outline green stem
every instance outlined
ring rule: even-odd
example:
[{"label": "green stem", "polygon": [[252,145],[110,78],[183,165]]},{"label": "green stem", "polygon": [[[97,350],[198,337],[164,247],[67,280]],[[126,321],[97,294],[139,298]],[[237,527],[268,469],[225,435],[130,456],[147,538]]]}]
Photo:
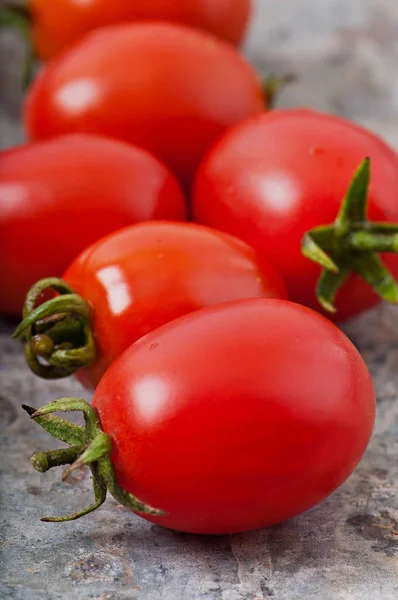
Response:
[{"label": "green stem", "polygon": [[31,460],[33,467],[38,471],[43,473],[54,467],[74,463],[82,451],[81,447],[70,447],[56,450],[46,451],[37,451],[32,455]]},{"label": "green stem", "polygon": [[4,7],[0,9],[0,28],[10,28],[19,33],[26,43],[27,51],[22,78],[23,84],[23,88],[26,89],[33,79],[35,59],[31,44],[31,36],[30,36],[32,21],[32,15],[26,6],[7,3]]},{"label": "green stem", "polygon": [[[54,278],[47,278],[36,283],[28,292],[23,310],[23,319],[14,333],[14,337],[26,340],[25,355],[27,364],[36,375],[46,379],[52,379],[70,376],[79,369],[93,364],[96,359],[96,348],[90,325],[92,312],[89,304],[80,296],[62,279]],[[48,290],[55,290],[59,295],[37,306],[43,293]]]},{"label": "green stem", "polygon": [[39,360],[37,355],[33,351],[28,340],[25,347],[25,359],[28,366],[33,373],[39,377],[50,380],[51,379],[58,379],[66,377],[72,375],[76,372],[76,368],[68,368],[70,369],[53,367],[52,365],[48,365],[42,364]]},{"label": "green stem", "polygon": [[[69,444],[69,448],[44,452],[35,452],[32,457],[32,463],[35,469],[43,473],[54,466],[70,464],[63,474],[63,480],[76,469],[85,465],[89,466],[92,472],[93,486],[95,501],[87,507],[70,515],[58,517],[46,517],[40,520],[48,522],[62,522],[74,520],[95,510],[104,502],[108,490],[117,501],[135,512],[160,516],[165,514],[164,511],[152,507],[143,502],[119,486],[110,457],[112,450],[112,442],[110,437],[102,431],[98,417],[94,409],[84,400],[77,398],[62,398],[46,405],[37,410],[27,406],[23,407],[30,416],[55,437]],[[67,412],[79,411],[83,412],[85,423],[84,428],[54,415],[56,411]]]},{"label": "green stem", "polygon": [[365,158],[354,175],[335,222],[329,225],[323,225],[306,233],[302,241],[302,254],[322,267],[321,275],[317,287],[317,297],[324,309],[330,312],[335,312],[334,301],[338,291],[351,273],[357,273],[368,283],[381,298],[394,303],[398,303],[398,289],[395,279],[383,263],[378,254],[388,252],[398,253],[398,224],[372,222],[368,220],[368,192],[370,180],[370,158]]},{"label": "green stem", "polygon": [[297,75],[290,73],[283,75],[270,75],[266,77],[263,81],[263,88],[265,101],[267,108],[271,109],[275,107],[276,101],[279,95],[286,85],[293,82],[297,81]]}]

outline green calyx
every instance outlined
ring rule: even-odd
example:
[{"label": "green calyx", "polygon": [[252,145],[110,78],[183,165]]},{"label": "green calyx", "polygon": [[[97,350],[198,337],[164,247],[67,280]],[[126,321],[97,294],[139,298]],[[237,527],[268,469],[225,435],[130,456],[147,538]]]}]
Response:
[{"label": "green calyx", "polygon": [[335,222],[329,225],[315,228],[307,233],[302,240],[302,255],[322,266],[322,272],[316,288],[317,297],[323,308],[329,312],[336,312],[334,302],[337,292],[341,286],[353,272],[361,276],[382,299],[394,303],[398,303],[398,289],[395,279],[377,254],[381,252],[398,252],[398,224],[369,221],[367,216],[370,173],[370,158],[365,158],[356,172],[347,192]]},{"label": "green calyx", "polygon": [[297,81],[297,75],[290,73],[285,74],[276,75],[270,75],[264,78],[263,82],[263,86],[264,100],[266,105],[268,109],[272,109],[275,107],[276,101],[279,95],[286,85]]},{"label": "green calyx", "polygon": [[[45,517],[40,520],[47,522],[62,522],[75,520],[97,509],[102,505],[106,498],[108,490],[117,502],[136,512],[158,516],[165,515],[164,511],[151,507],[123,489],[118,484],[110,457],[112,449],[112,442],[110,437],[102,431],[98,417],[94,409],[84,399],[72,398],[64,398],[54,401],[37,410],[25,405],[21,406],[30,416],[34,420],[55,438],[69,444],[69,447],[56,450],[35,452],[32,456],[32,465],[38,472],[45,472],[55,466],[71,465],[63,471],[62,480],[76,469],[87,465],[91,469],[95,501],[87,507],[71,515],[56,517]],[[65,412],[80,411],[84,414],[85,426],[76,424],[53,414],[59,411]]]},{"label": "green calyx", "polygon": [[[15,338],[25,341],[25,355],[28,366],[37,375],[46,379],[55,379],[69,376],[81,368],[91,365],[96,360],[96,350],[93,335],[90,327],[91,309],[89,305],[83,298],[76,294],[68,284],[61,279],[55,278],[48,278],[40,281],[33,286],[27,295],[23,311],[23,319],[13,334]],[[56,291],[59,295],[35,307],[43,292],[50,289]]]},{"label": "green calyx", "polygon": [[27,52],[24,66],[23,81],[24,90],[28,87],[33,78],[35,58],[31,47],[30,38],[30,33],[32,21],[32,16],[28,8],[20,4],[15,4],[15,2],[6,2],[5,5],[0,8],[0,28],[9,28],[19,33],[27,43]]}]

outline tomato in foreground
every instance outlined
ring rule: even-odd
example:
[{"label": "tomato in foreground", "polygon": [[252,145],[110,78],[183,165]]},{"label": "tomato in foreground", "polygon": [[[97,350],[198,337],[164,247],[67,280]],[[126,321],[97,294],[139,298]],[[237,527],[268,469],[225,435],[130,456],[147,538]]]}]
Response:
[{"label": "tomato in foreground", "polygon": [[42,139],[76,131],[96,133],[127,141],[151,151],[168,165],[188,188],[201,158],[218,136],[230,126],[245,118],[263,112],[265,105],[262,83],[253,69],[233,47],[209,34],[177,25],[162,23],[144,23],[109,27],[91,33],[49,65],[33,84],[28,94],[24,118],[30,139]]},{"label": "tomato in foreground", "polygon": [[93,136],[76,134],[44,142],[23,146],[0,153],[0,308],[0,312],[10,315],[20,316],[26,293],[38,279],[51,275],[60,276],[75,257],[89,245],[111,232],[136,222],[154,219],[185,220],[186,212],[183,194],[173,176],[160,162],[145,151],[123,143]]},{"label": "tomato in foreground", "polygon": [[[161,222],[150,222],[136,225],[115,233],[101,240],[82,253],[65,272],[64,281],[51,279],[39,283],[28,297],[25,319],[18,329],[16,335],[30,338],[26,346],[28,364],[38,375],[51,378],[68,375],[80,368],[76,376],[86,387],[94,388],[106,370],[123,351],[135,341],[157,327],[182,315],[209,305],[242,298],[287,298],[285,288],[279,276],[267,260],[259,260],[253,250],[243,242],[226,234],[196,224]],[[51,286],[63,295],[48,301],[32,312],[42,291]],[[51,321],[40,322],[43,318],[54,317],[55,323]],[[47,360],[49,364],[44,366],[38,356]],[[80,315],[81,321],[76,324],[76,315]],[[66,318],[62,321],[57,320],[60,314]],[[64,350],[65,343],[73,346]]]},{"label": "tomato in foreground", "polygon": [[[194,219],[199,222],[235,235],[250,244],[260,253],[270,257],[286,282],[290,299],[317,309],[321,309],[314,293],[321,270],[319,265],[305,258],[301,252],[301,242],[306,233],[313,228],[333,223],[356,170],[365,157],[370,157],[372,165],[368,199],[370,219],[380,222],[375,225],[376,238],[363,240],[370,230],[366,217],[366,181],[365,164],[362,169],[362,180],[358,179],[351,190],[351,214],[347,217],[355,222],[352,228],[347,220],[346,230],[342,232],[343,242],[347,244],[345,255],[347,262],[334,277],[329,273],[322,283],[327,292],[336,292],[337,319],[344,320],[370,308],[380,300],[369,284],[373,285],[380,295],[395,302],[398,298],[393,278],[389,277],[389,294],[385,294],[386,270],[382,271],[378,257],[366,255],[367,250],[395,249],[391,236],[388,244],[383,236],[396,234],[397,228],[391,230],[391,223],[398,222],[398,155],[380,139],[368,131],[346,120],[310,110],[296,109],[272,111],[242,123],[226,133],[204,160],[197,177],[193,205]],[[392,275],[398,276],[398,256],[382,256]],[[359,230],[362,234],[362,244],[351,235]],[[358,264],[359,251],[363,250],[362,259]],[[347,276],[350,270],[360,274]],[[362,203],[359,211],[358,197]]]},{"label": "tomato in foreground", "polygon": [[152,20],[177,22],[205,30],[236,45],[240,43],[245,31],[250,14],[251,0],[93,0],[84,2],[76,0],[29,0],[28,5],[32,17],[33,41],[38,54],[43,60],[49,60],[74,43],[89,31],[106,25],[143,20]]},{"label": "tomato in foreground", "polygon": [[[50,432],[45,415],[58,410],[84,410],[93,428],[93,442],[82,457],[80,448],[60,450],[56,459],[52,454],[53,464],[77,461],[69,470],[90,462],[108,482],[108,488],[117,500],[140,513],[146,519],[170,528],[191,533],[224,534],[260,528],[286,520],[314,506],[334,491],[352,472],[361,458],[370,439],[375,417],[375,397],[370,375],[359,353],[345,335],[326,318],[310,309],[286,301],[257,299],[233,302],[201,310],[176,320],[149,334],[130,347],[108,370],[96,390],[92,405],[98,416],[100,425],[92,408],[82,400],[66,399],[56,401],[34,413],[34,409],[26,408]],[[104,484],[97,491],[96,504],[68,518],[75,518],[96,508],[106,498]],[[47,455],[40,453],[32,458],[39,471],[48,469]],[[160,516],[153,507],[166,513]]]}]

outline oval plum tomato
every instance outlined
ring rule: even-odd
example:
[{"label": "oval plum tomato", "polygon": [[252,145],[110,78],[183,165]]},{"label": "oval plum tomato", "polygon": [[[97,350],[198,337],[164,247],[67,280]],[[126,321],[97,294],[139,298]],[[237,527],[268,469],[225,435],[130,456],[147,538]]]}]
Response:
[{"label": "oval plum tomato", "polygon": [[[91,407],[81,400],[65,399],[54,402],[34,413],[34,409],[26,408],[50,432],[43,416],[55,411],[84,410],[91,427],[93,442],[84,455],[78,458],[87,445],[74,449],[77,461],[71,469],[98,458],[97,472],[108,474],[108,488],[118,501],[136,510],[149,520],[170,528],[193,533],[224,534],[256,529],[280,522],[311,508],[333,492],[352,472],[361,458],[370,439],[375,417],[375,396],[370,375],[358,351],[343,333],[326,318],[312,310],[287,301],[254,299],[227,303],[195,312],[159,328],[132,345],[108,370],[96,390]],[[73,458],[68,447],[54,464],[70,462]],[[100,504],[106,493],[103,483],[97,504],[73,516],[84,514]],[[152,507],[162,510],[167,514],[157,517]],[[43,459],[38,456],[35,466],[40,470]],[[126,491],[135,496],[126,497]]]},{"label": "oval plum tomato", "polygon": [[[372,219],[389,223],[398,221],[398,161],[396,153],[372,133],[350,122],[337,117],[308,110],[279,110],[256,117],[237,126],[224,135],[204,160],[197,177],[193,203],[194,217],[196,221],[236,235],[254,247],[257,251],[270,257],[286,282],[290,299],[317,309],[321,309],[314,292],[321,268],[303,256],[300,247],[301,241],[307,230],[333,222],[355,171],[365,156],[371,157],[372,167],[369,194],[369,214]],[[343,320],[368,309],[378,302],[379,298],[369,285],[357,275],[351,275],[339,289],[336,299],[336,318]],[[398,256],[390,255],[384,260],[394,275],[398,275]],[[374,259],[371,266],[377,267]],[[363,194],[364,188],[357,192]]]},{"label": "oval plum tomato", "polygon": [[[17,331],[18,336],[34,324],[40,324],[41,318],[80,311],[86,318],[91,310],[83,308],[89,304],[92,309],[92,331],[96,344],[96,355],[93,354],[91,341],[85,341],[79,355],[80,362],[76,363],[76,350],[65,351],[59,348],[66,343],[73,344],[74,340],[68,328],[61,335],[59,331],[60,323],[56,322],[55,328],[56,341],[52,335],[53,322],[49,321],[47,331],[42,327],[38,336],[34,334],[26,346],[28,363],[36,373],[45,377],[66,376],[80,367],[85,367],[76,374],[85,387],[95,387],[109,365],[132,343],[155,328],[182,315],[206,306],[242,298],[287,298],[285,288],[278,275],[266,260],[259,261],[251,248],[236,238],[195,224],[185,224],[151,222],[130,227],[115,233],[96,243],[80,255],[65,272],[64,280],[68,285],[65,289],[60,281],[54,287],[65,294],[73,290],[74,296],[62,295],[53,301],[49,300],[31,313],[25,311],[26,318]],[[37,296],[44,288],[40,283],[29,300],[31,308],[35,305]],[[39,365],[35,354],[43,355],[42,347],[49,366]],[[54,281],[49,279],[49,285],[53,286]],[[77,297],[81,301],[76,308]]]},{"label": "oval plum tomato", "polygon": [[186,214],[182,192],[171,173],[156,159],[145,151],[123,143],[92,136],[76,134],[50,141],[20,147],[0,153],[0,256],[0,312],[12,315],[20,315],[26,293],[36,280],[50,275],[60,276],[75,257],[90,244],[111,232],[136,222],[154,219],[185,220]]},{"label": "oval plum tomato", "polygon": [[251,0],[92,0],[84,2],[77,0],[29,0],[28,7],[32,15],[33,37],[34,45],[39,56],[45,60],[51,59],[78,40],[89,31],[112,24],[142,20],[171,21],[206,30],[236,45],[240,43],[245,31],[251,11]]},{"label": "oval plum tomato", "polygon": [[230,126],[249,116],[257,114],[264,110],[264,96],[261,82],[253,69],[234,48],[208,34],[180,26],[161,23],[148,23],[109,27],[92,33],[50,65],[39,77],[30,89],[25,108],[25,122],[30,139],[40,139],[76,131],[90,132],[121,139],[147,149],[163,160],[178,176],[186,186],[190,184],[202,156],[219,135]]}]

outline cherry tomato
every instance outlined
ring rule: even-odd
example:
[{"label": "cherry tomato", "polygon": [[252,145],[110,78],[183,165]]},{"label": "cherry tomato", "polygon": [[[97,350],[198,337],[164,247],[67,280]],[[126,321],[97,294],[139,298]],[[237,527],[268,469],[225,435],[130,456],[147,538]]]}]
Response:
[{"label": "cherry tomato", "polygon": [[[92,330],[96,344],[96,357],[94,363],[77,372],[78,379],[88,388],[95,387],[105,371],[124,350],[139,338],[163,324],[185,314],[203,307],[234,299],[263,297],[287,298],[285,288],[279,276],[265,259],[259,261],[251,248],[239,240],[228,235],[196,224],[161,222],[139,224],[114,233],[90,247],[79,256],[66,271],[64,279],[79,296],[92,307]],[[40,318],[54,313],[42,304]],[[63,353],[63,366],[69,366]],[[68,306],[63,306],[62,312],[68,312]],[[68,337],[60,342],[72,341]],[[43,340],[39,337],[39,346]]]},{"label": "cherry tomato", "polygon": [[0,154],[0,303],[0,312],[12,315],[20,315],[25,296],[30,287],[37,279],[52,275],[60,276],[73,259],[87,246],[110,232],[135,222],[153,219],[185,220],[186,214],[183,195],[175,179],[161,163],[145,151],[123,143],[92,136],[75,134],[58,139],[16,148]]},{"label": "cherry tomato", "polygon": [[232,47],[208,34],[181,26],[159,23],[148,23],[109,27],[92,33],[50,65],[34,83],[29,93],[25,109],[25,123],[31,139],[40,139],[76,131],[91,132],[125,140],[147,149],[163,160],[179,177],[185,185],[189,186],[202,156],[219,135],[230,126],[249,116],[257,114],[264,110],[264,96],[261,82],[252,68]]},{"label": "cherry tomato", "polygon": [[60,51],[65,49],[91,30],[111,24],[144,20],[173,21],[206,30],[234,44],[239,44],[247,26],[251,8],[251,0],[91,0],[83,2],[79,0],[30,0],[29,7],[32,14],[34,44],[40,57],[45,60],[53,59]]},{"label": "cherry tomato", "polygon": [[[111,457],[118,485],[141,501],[166,512],[165,516],[141,515],[149,520],[173,529],[194,533],[225,534],[260,528],[283,521],[312,507],[330,494],[350,475],[363,455],[371,435],[375,413],[375,397],[370,375],[359,353],[345,335],[325,317],[305,307],[285,301],[254,299],[227,303],[195,312],[157,329],[134,344],[110,367],[97,388],[93,400],[103,431],[110,437],[112,448]],[[99,444],[110,453],[109,440],[102,435],[95,442],[98,456]],[[53,402],[49,412],[66,410],[67,401]],[[116,489],[115,497],[131,508],[133,503]]]},{"label": "cherry tomato", "polygon": [[[260,253],[270,257],[286,282],[291,299],[316,309],[320,308],[314,293],[320,272],[320,267],[301,255],[300,243],[305,233],[312,228],[333,222],[355,171],[365,156],[371,157],[372,165],[369,193],[369,216],[375,221],[398,222],[398,161],[396,153],[372,133],[346,120],[309,110],[295,109],[275,111],[246,121],[225,134],[205,159],[197,176],[193,205],[195,220],[237,236],[251,245]],[[358,275],[352,275],[341,287],[336,297],[337,319],[343,320],[370,308],[380,299]],[[398,276],[398,258],[395,254],[382,257],[393,274]]]}]

